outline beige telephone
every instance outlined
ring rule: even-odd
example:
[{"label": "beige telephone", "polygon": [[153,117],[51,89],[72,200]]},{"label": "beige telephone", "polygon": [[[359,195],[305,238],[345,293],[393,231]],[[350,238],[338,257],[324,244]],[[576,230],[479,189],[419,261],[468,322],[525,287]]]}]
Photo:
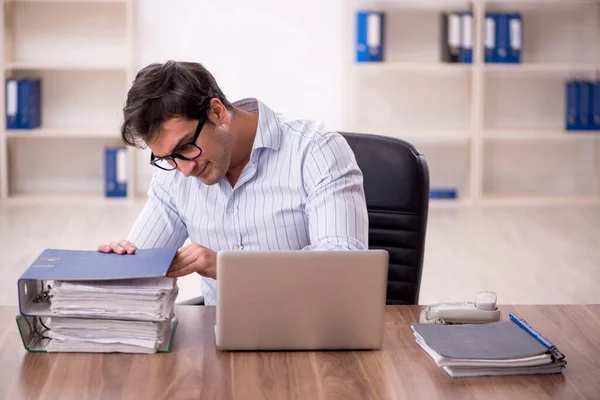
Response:
[{"label": "beige telephone", "polygon": [[450,302],[434,304],[423,310],[420,316],[420,322],[432,324],[476,324],[500,321],[500,311],[496,306],[497,295],[493,292],[484,291],[476,294],[475,302]]}]

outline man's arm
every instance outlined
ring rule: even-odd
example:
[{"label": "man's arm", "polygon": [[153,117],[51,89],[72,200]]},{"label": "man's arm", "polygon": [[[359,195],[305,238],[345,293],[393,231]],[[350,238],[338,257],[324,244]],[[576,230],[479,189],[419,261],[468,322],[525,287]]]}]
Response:
[{"label": "man's arm", "polygon": [[303,175],[304,187],[308,194],[306,208],[309,224],[310,245],[303,250],[368,250],[368,218],[363,183],[363,176],[356,162],[354,154],[342,135],[336,132],[329,132],[319,138],[315,139],[307,154],[303,168]]},{"label": "man's arm", "polygon": [[173,190],[173,184],[176,178],[174,174],[158,174],[153,177],[151,187],[148,194],[148,200],[129,235],[127,240],[133,243],[137,248],[177,247],[178,250],[167,275],[174,278],[184,276],[196,272],[203,276],[216,279],[216,253],[210,249],[195,243],[182,247],[188,236],[187,227],[179,215],[175,201],[172,196]]},{"label": "man's arm", "polygon": [[172,196],[172,191],[175,178],[175,173],[160,173],[153,176],[150,189],[148,193],[148,199],[129,234],[127,240],[132,243],[138,248],[181,247],[184,243],[188,236],[187,228],[179,216],[175,202]]}]

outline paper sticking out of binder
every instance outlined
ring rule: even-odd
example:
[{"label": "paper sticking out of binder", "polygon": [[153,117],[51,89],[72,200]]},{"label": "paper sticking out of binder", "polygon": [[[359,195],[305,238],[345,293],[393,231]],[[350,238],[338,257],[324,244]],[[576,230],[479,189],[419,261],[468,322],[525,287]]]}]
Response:
[{"label": "paper sticking out of binder", "polygon": [[16,318],[18,327],[25,348],[30,351],[104,352],[152,353],[170,350],[177,323],[174,313],[174,303],[178,293],[177,279],[165,277],[176,252],[176,248],[140,249],[134,254],[121,255],[82,250],[67,250],[45,249],[18,280],[18,289],[20,314]]}]

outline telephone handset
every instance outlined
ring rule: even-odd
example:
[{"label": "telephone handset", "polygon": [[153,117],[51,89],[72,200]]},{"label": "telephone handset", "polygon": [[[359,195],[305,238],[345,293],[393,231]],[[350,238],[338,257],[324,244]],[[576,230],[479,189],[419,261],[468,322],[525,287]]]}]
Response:
[{"label": "telephone handset", "polygon": [[476,324],[500,321],[500,311],[496,306],[497,295],[493,292],[484,291],[476,294],[475,302],[450,302],[433,304],[422,312],[420,318],[420,323],[441,324]]}]

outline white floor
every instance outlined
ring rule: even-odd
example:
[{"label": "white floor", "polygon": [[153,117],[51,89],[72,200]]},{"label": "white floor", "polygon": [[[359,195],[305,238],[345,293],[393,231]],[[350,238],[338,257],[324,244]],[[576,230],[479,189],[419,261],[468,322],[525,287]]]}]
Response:
[{"label": "white floor", "polygon": [[[478,290],[491,290],[497,292],[499,304],[600,303],[600,207],[586,206],[546,206],[522,208],[512,206],[505,208],[487,208],[477,209],[463,208],[449,209],[433,208],[430,212],[420,303],[427,304],[438,301],[472,300]],[[33,203],[0,203],[0,305],[17,305],[16,283],[19,276],[44,248],[95,249],[97,244],[124,238],[141,208],[141,204],[85,204],[74,202],[41,205]],[[180,300],[200,295],[199,276],[180,278]]]}]

